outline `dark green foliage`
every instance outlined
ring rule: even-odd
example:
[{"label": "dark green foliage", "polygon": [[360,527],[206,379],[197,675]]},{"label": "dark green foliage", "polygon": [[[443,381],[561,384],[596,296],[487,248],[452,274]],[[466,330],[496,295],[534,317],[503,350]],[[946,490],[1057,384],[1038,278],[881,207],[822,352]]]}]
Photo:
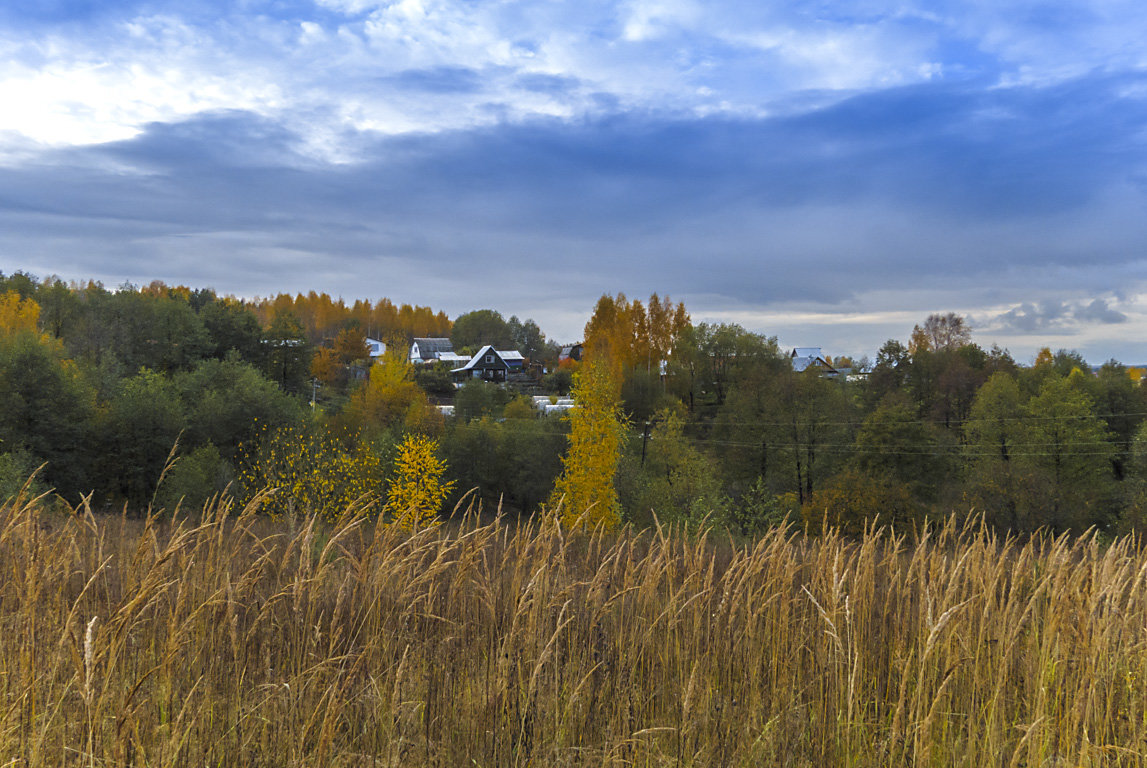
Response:
[{"label": "dark green foliage", "polygon": [[198,311],[209,340],[208,355],[222,360],[230,352],[236,352],[243,360],[254,363],[260,360],[262,329],[254,313],[249,307],[237,302],[212,299],[203,305]]},{"label": "dark green foliage", "polygon": [[203,360],[192,370],[175,377],[175,386],[183,403],[186,421],[183,445],[189,450],[213,444],[226,461],[232,461],[239,446],[253,439],[264,427],[273,428],[282,424],[299,420],[303,416],[300,401],[286,394],[247,363],[233,360]]},{"label": "dark green foliage", "polygon": [[775,527],[799,522],[798,512],[788,508],[768,487],[763,478],[758,478],[731,508],[731,522],[736,525],[742,535],[750,537],[760,536]]},{"label": "dark green foliage", "polygon": [[180,456],[170,468],[155,494],[156,507],[172,512],[178,506],[191,511],[202,509],[212,497],[225,491],[234,479],[234,472],[230,463],[224,460],[217,448],[209,443]]},{"label": "dark green foliage", "polygon": [[177,388],[171,379],[151,370],[144,369],[137,375],[124,381],[100,422],[101,444],[104,448],[99,476],[110,499],[127,501],[133,509],[140,509],[149,503],[160,479],[164,466],[184,427],[184,409]]},{"label": "dark green foliage", "polygon": [[559,368],[544,376],[542,383],[543,389],[548,392],[563,396],[568,394],[572,388],[573,380],[573,373],[567,368]]},{"label": "dark green foliage", "polygon": [[455,417],[462,422],[467,422],[485,417],[497,417],[501,415],[502,410],[511,399],[511,395],[504,387],[474,379],[469,379],[457,392],[455,398]]},{"label": "dark green foliage", "polygon": [[0,452],[0,503],[7,501],[26,489],[29,496],[38,496],[50,490],[45,484],[42,475],[36,474],[39,467],[39,461],[27,451],[22,449],[10,452]]},{"label": "dark green foliage", "polygon": [[923,499],[933,499],[941,483],[951,475],[952,452],[943,443],[937,428],[918,418],[912,405],[904,395],[890,394],[861,424],[856,436],[855,465],[871,477],[886,477],[912,489],[914,495]]},{"label": "dark green foliage", "polygon": [[140,292],[128,285],[112,294],[97,284],[89,286],[79,293],[74,333],[65,339],[72,356],[87,359],[97,364],[110,356],[130,372],[144,367],[167,373],[188,368],[211,351],[211,343],[205,328],[188,301],[180,295],[171,296],[164,292]]},{"label": "dark green foliage", "polygon": [[92,454],[89,429],[94,408],[93,392],[73,366],[62,359],[60,349],[28,331],[0,337],[0,452],[25,454],[33,464],[48,463],[42,475],[43,481],[73,502],[86,490],[89,480],[86,469]]},{"label": "dark green foliage", "polygon": [[457,480],[456,497],[475,489],[487,508],[496,508],[499,503],[515,511],[532,513],[548,496],[561,469],[561,456],[567,444],[568,425],[564,420],[555,418],[522,419],[512,418],[499,422],[487,417],[469,421],[457,420],[442,440],[442,449],[451,474]]},{"label": "dark green foliage", "polygon": [[310,367],[313,350],[306,338],[303,326],[296,316],[289,311],[277,312],[262,338],[262,372],[288,393],[299,395],[310,392]]},{"label": "dark green foliage", "polygon": [[460,315],[453,323],[451,338],[455,350],[466,348],[476,350],[487,343],[498,349],[509,349],[515,345],[514,331],[498,311],[488,309],[479,309]]},{"label": "dark green foliage", "polygon": [[507,324],[511,344],[509,348],[515,349],[532,362],[539,362],[546,356],[548,351],[546,337],[536,322],[531,319],[520,321],[517,316],[511,316]]},{"label": "dark green foliage", "polygon": [[414,382],[425,392],[429,395],[441,397],[454,394],[455,388],[448,366],[442,365],[422,365],[417,367],[414,373]]}]

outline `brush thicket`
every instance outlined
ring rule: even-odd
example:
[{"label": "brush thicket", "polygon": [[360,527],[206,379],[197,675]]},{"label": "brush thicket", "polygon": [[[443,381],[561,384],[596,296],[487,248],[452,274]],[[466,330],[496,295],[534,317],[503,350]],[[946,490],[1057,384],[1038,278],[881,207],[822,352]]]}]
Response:
[{"label": "brush thicket", "polygon": [[777,530],[748,547],[665,531],[571,534],[549,519],[516,525],[465,516],[450,524],[409,534],[352,515],[333,528],[311,518],[289,528],[258,515],[259,499],[240,511],[221,500],[194,516],[165,521],[96,516],[83,507],[65,515],[24,497],[0,507],[0,766],[542,766],[1140,766],[1147,745],[1147,559],[1129,538],[1102,547],[1093,537],[1001,540],[985,529],[950,524],[918,534],[871,533],[858,540]]}]

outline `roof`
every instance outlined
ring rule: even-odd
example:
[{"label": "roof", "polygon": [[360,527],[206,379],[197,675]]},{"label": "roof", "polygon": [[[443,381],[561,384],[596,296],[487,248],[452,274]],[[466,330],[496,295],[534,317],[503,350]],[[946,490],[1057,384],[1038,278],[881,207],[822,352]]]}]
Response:
[{"label": "roof", "polygon": [[790,356],[793,358],[818,358],[822,356],[822,347],[806,347],[804,348],[794,348]]},{"label": "roof", "polygon": [[826,374],[831,375],[835,375],[839,373],[836,369],[827,362],[819,353],[820,348],[805,348],[798,351],[815,351],[819,354],[813,355],[796,355],[797,350],[795,350],[791,358],[792,369],[797,372],[802,372],[811,367],[818,367],[823,369]]},{"label": "roof", "polygon": [[[452,341],[448,338],[415,338],[412,343],[411,350],[411,360],[417,360],[428,361],[440,359],[443,354],[453,353]],[[413,354],[417,348],[417,357]]]},{"label": "roof", "polygon": [[501,358],[501,354],[490,345],[484,345],[463,367],[452,369],[451,373],[470,370],[483,361],[486,354],[493,353],[505,364],[505,360]]},{"label": "roof", "polygon": [[508,362],[513,360],[516,361],[520,361],[525,359],[521,353],[515,350],[505,350],[507,351],[497,350],[498,355],[504,360]]}]

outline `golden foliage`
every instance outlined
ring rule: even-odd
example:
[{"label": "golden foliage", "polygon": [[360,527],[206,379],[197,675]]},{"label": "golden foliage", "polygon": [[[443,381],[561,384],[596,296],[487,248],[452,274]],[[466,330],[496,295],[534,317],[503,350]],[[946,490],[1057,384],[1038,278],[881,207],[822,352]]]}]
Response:
[{"label": "golden foliage", "polygon": [[440,427],[441,417],[430,405],[425,393],[413,380],[413,367],[402,350],[391,348],[377,364],[371,366],[367,384],[355,393],[347,409],[356,422],[383,428],[402,427],[419,431],[433,431]]},{"label": "golden foliage", "polygon": [[570,528],[583,527],[591,530],[599,526],[614,528],[620,523],[620,504],[614,483],[624,429],[619,412],[619,386],[616,374],[601,358],[586,362],[578,373],[572,394],[577,406],[568,412],[571,425],[569,450],[563,459],[563,470],[548,501],[551,509],[560,509],[563,523]]},{"label": "golden foliage", "polygon": [[8,291],[0,297],[0,333],[12,334],[22,331],[36,332],[40,313],[40,306],[31,298],[23,299],[17,291]]},{"label": "golden foliage", "polygon": [[276,493],[267,499],[267,511],[276,518],[284,514],[316,514],[333,521],[349,514],[358,515],[381,499],[384,488],[383,464],[378,452],[369,442],[349,433],[337,435],[327,430],[300,425],[288,425],[269,430],[264,428],[256,445],[245,447],[245,457],[240,470],[240,479],[249,499],[265,488],[276,489]]},{"label": "golden foliage", "polygon": [[302,322],[308,339],[313,343],[334,338],[350,324],[357,324],[364,335],[384,340],[428,336],[432,337],[449,336],[452,323],[444,312],[434,312],[431,308],[406,304],[396,306],[389,299],[383,298],[374,303],[364,300],[356,300],[350,307],[341,299],[332,299],[328,294],[311,291],[306,294],[280,294],[272,298],[256,299],[253,303],[253,308],[263,325],[268,326],[276,313],[287,311],[294,313]]},{"label": "golden foliage", "polygon": [[442,482],[447,465],[437,455],[438,444],[436,440],[417,434],[408,434],[399,446],[395,462],[395,472],[388,489],[388,498],[383,510],[386,516],[396,525],[405,530],[413,531],[435,524],[438,513],[454,485],[454,481]]},{"label": "golden foliage", "polygon": [[629,301],[623,293],[616,296],[602,295],[585,329],[585,348],[587,357],[605,359],[616,371],[640,367],[655,371],[662,361],[668,360],[677,338],[690,323],[690,318],[682,302],[674,306],[668,296],[662,299],[655,293],[649,298],[648,309],[637,299]]},{"label": "golden foliage", "polygon": [[337,383],[343,374],[344,368],[343,364],[339,361],[337,353],[331,348],[322,348],[317,351],[312,359],[310,372],[313,377],[325,385],[331,385]]}]

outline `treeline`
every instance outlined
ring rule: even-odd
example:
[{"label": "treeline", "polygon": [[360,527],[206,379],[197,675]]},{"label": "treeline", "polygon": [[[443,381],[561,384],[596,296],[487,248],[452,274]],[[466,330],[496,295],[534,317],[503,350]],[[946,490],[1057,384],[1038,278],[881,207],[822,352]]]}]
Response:
[{"label": "treeline", "polygon": [[1139,385],[1138,372],[1110,360],[1095,373],[1077,352],[1043,350],[1031,366],[1021,366],[1004,350],[977,346],[963,317],[953,314],[928,316],[906,343],[889,339],[871,362],[837,361],[847,373],[833,374],[818,365],[798,372],[774,339],[727,324],[683,324],[675,330],[663,374],[656,375],[634,350],[648,345],[641,322],[624,322],[627,299],[605,296],[587,327],[587,346],[609,357],[622,380],[620,405],[628,418],[630,439],[620,458],[616,484],[621,506],[630,520],[709,520],[749,534],[786,520],[819,527],[824,521],[858,532],[870,521],[911,524],[932,516],[982,514],[1000,530],[1030,531],[1044,526],[1057,531],[1095,526],[1106,533],[1137,528],[1147,505],[1147,393]]},{"label": "treeline", "polygon": [[[197,504],[242,477],[246,453],[256,457],[262,437],[289,429],[343,435],[336,448],[352,457],[362,442],[377,437],[347,423],[372,409],[384,432],[392,412],[378,407],[377,394],[362,386],[359,399],[352,401],[353,365],[369,366],[364,340],[368,332],[403,348],[411,336],[449,333],[451,323],[444,313],[386,301],[345,303],[322,294],[286,295],[250,302],[216,294],[211,290],[153,284],[109,290],[98,283],[74,284],[17,273],[0,279],[0,493],[11,494],[43,463],[35,489],[53,489],[71,503],[90,493],[97,504],[142,509],[152,502],[171,507],[181,498]],[[402,405],[402,420],[432,417],[424,398],[410,383],[386,394]],[[322,395],[333,416],[316,418],[309,406],[316,376],[327,373]],[[326,360],[332,353],[340,360],[333,374]],[[159,485],[169,458],[178,458]]]},{"label": "treeline", "polygon": [[[529,514],[551,499],[569,444],[569,420],[541,416],[525,397],[504,388],[473,381],[456,391],[444,369],[412,368],[405,358],[410,337],[449,334],[460,352],[488,343],[517,349],[550,370],[542,391],[565,394],[579,364],[557,361],[558,348],[535,323],[483,308],[451,320],[430,308],[362,301],[349,304],[315,292],[248,302],[187,287],[78,285],[17,274],[0,278],[0,493],[10,494],[42,463],[36,488],[53,489],[71,503],[90,493],[97,504],[134,509],[199,503],[226,488],[247,495],[267,485],[294,489],[311,504],[334,511],[363,496],[382,496],[402,437],[416,432],[434,438],[454,489],[448,506],[473,489],[488,505]],[[1135,372],[1111,360],[1095,373],[1076,352],[1044,350],[1032,365],[1021,366],[1003,349],[976,346],[962,317],[931,315],[904,341],[888,340],[871,361],[830,360],[851,374],[831,376],[815,365],[800,373],[774,339],[731,324],[693,323],[685,307],[655,294],[646,301],[603,295],[586,326],[585,356],[610,368],[623,435],[612,476],[620,517],[644,526],[656,517],[692,525],[707,521],[748,536],[785,520],[819,526],[825,519],[855,532],[871,520],[911,524],[932,515],[982,514],[1002,530],[1099,528],[1110,533],[1139,527],[1147,502],[1147,399]],[[368,359],[367,336],[389,342],[392,353],[378,362]],[[432,402],[453,403],[454,417],[444,418]]]}]

